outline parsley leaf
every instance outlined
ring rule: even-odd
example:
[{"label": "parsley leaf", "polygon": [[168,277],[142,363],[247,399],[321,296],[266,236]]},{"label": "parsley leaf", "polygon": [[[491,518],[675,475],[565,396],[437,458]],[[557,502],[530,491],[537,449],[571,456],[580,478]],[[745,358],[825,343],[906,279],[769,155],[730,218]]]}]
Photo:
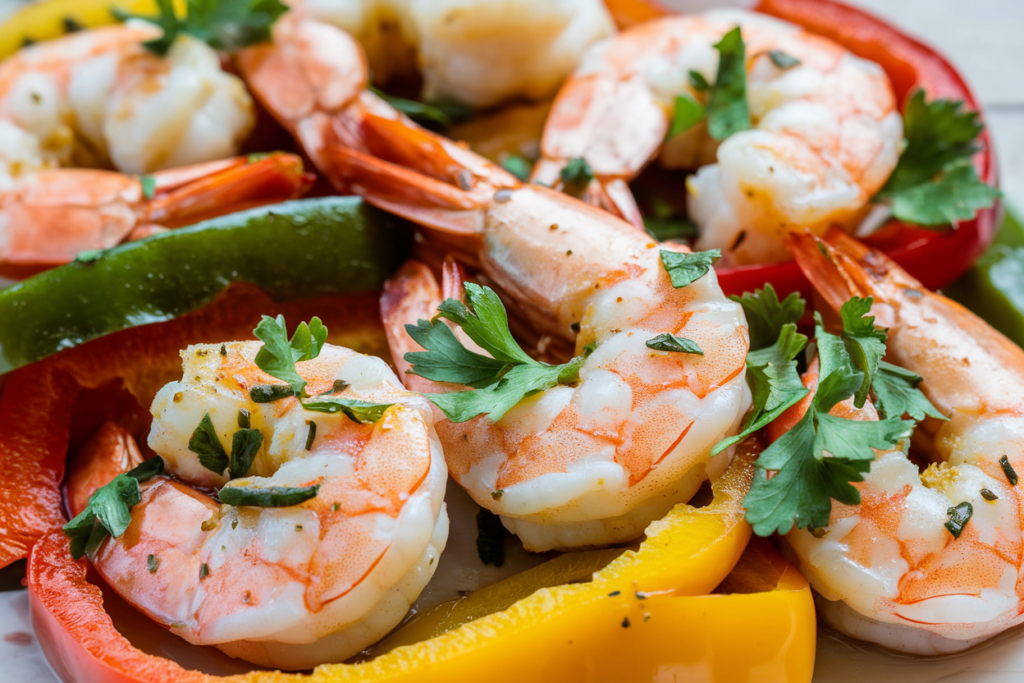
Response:
[{"label": "parsley leaf", "polygon": [[594,177],[593,171],[584,157],[577,157],[569,160],[560,172],[560,179],[563,185],[563,192],[577,197],[582,195]]},{"label": "parsley leaf", "polygon": [[438,307],[439,316],[458,324],[468,336],[490,355],[491,359],[466,349],[442,320],[421,321],[415,326],[409,325],[406,329],[426,351],[406,353],[405,360],[413,365],[411,372],[429,379],[473,386],[474,390],[425,395],[453,422],[464,422],[484,414],[496,421],[525,397],[559,384],[570,384],[576,381],[586,356],[577,357],[563,365],[549,365],[536,361],[526,354],[511,335],[504,306],[493,289],[466,282],[465,291],[469,306],[456,299],[448,299]]},{"label": "parsley leaf", "polygon": [[927,416],[943,420],[947,419],[916,387],[923,379],[917,374],[883,361],[879,364],[872,383],[872,390],[875,395],[875,405],[885,417],[899,417],[906,415],[915,420],[921,421]]},{"label": "parsley leaf", "polygon": [[973,165],[968,161],[952,164],[933,180],[907,189],[892,195],[892,211],[895,218],[925,227],[954,225],[961,221],[972,219],[977,210],[989,207],[1003,195],[1000,191],[986,184],[979,179]]},{"label": "parsley leaf", "polygon": [[155,24],[163,29],[163,34],[160,38],[144,43],[144,47],[159,56],[165,56],[180,33],[188,34],[207,43],[215,49],[231,52],[270,40],[270,27],[288,8],[277,0],[188,0],[186,18],[180,19],[176,16],[172,0],[157,0],[158,16],[145,16],[114,10],[117,19],[140,18]]},{"label": "parsley leaf", "polygon": [[785,325],[799,322],[804,315],[806,303],[797,292],[793,292],[780,302],[774,288],[769,282],[763,288],[752,293],[746,292],[741,296],[732,295],[730,298],[741,305],[746,316],[749,330],[751,349],[756,350],[764,348],[775,343]]},{"label": "parsley leaf", "polygon": [[745,47],[739,26],[726,33],[714,47],[719,53],[719,62],[716,81],[712,89],[707,108],[709,135],[716,140],[723,140],[735,133],[752,128],[748,106],[746,70]]},{"label": "parsley leaf", "polygon": [[700,72],[691,69],[688,74],[688,80],[690,84],[697,92],[704,93],[711,91],[712,86]]},{"label": "parsley leaf", "polygon": [[875,199],[892,202],[892,212],[898,219],[924,226],[943,226],[972,218],[978,209],[991,206],[1002,193],[980,181],[969,160],[980,148],[976,140],[983,128],[977,113],[963,110],[963,101],[941,100],[926,102],[923,90],[917,89],[907,102],[904,113],[905,148],[893,173]]},{"label": "parsley leaf", "polygon": [[651,349],[663,351],[687,353],[704,356],[704,353],[694,340],[678,337],[670,333],[663,333],[647,341],[646,346]]},{"label": "parsley leaf", "polygon": [[232,443],[232,450],[230,458],[230,475],[232,479],[246,476],[263,442],[262,434],[259,429],[244,428],[234,432]]},{"label": "parsley leaf", "polygon": [[693,239],[699,237],[699,228],[694,222],[685,218],[675,217],[660,217],[644,216],[643,219],[645,231],[654,238],[661,242],[676,239]]},{"label": "parsley leaf", "polygon": [[101,544],[108,536],[119,537],[124,533],[131,521],[131,508],[141,501],[140,483],[162,473],[164,465],[162,458],[154,457],[126,473],[117,475],[112,481],[96,490],[90,497],[87,507],[62,528],[70,540],[70,551],[74,559],[79,559],[85,555],[93,557]]},{"label": "parsley leaf", "polygon": [[688,130],[705,119],[706,115],[706,108],[687,94],[676,95],[673,113],[667,139],[672,138]]},{"label": "parsley leaf", "polygon": [[421,125],[432,124],[444,131],[450,128],[455,124],[452,118],[443,108],[423,102],[392,96],[372,86],[368,86],[369,90],[389,104],[395,109]]},{"label": "parsley leaf", "polygon": [[873,301],[871,297],[864,299],[855,297],[843,304],[840,312],[843,326],[842,337],[853,364],[865,375],[862,384],[856,393],[854,405],[858,408],[863,407],[872,383],[878,365],[885,353],[887,332],[883,329],[876,329],[874,324],[875,318],[868,315]]},{"label": "parsley leaf", "polygon": [[332,414],[342,412],[351,420],[358,423],[367,424],[380,420],[384,412],[394,404],[380,404],[354,399],[335,397],[321,397],[317,400],[302,402],[303,408],[308,411]]},{"label": "parsley leaf", "polygon": [[716,249],[702,252],[689,252],[685,253],[661,249],[660,254],[663,266],[670,277],[673,287],[678,289],[689,285],[707,274],[710,270],[712,265],[721,255],[721,251]]},{"label": "parsley leaf", "polygon": [[293,336],[289,342],[284,316],[279,316],[275,319],[265,315],[254,331],[254,335],[265,343],[255,357],[255,364],[265,372],[288,383],[294,394],[300,396],[304,395],[306,381],[297,373],[295,363],[316,358],[326,340],[327,330],[318,317],[314,317],[308,325],[304,322],[297,327]]},{"label": "parsley leaf", "polygon": [[525,157],[513,154],[505,157],[501,162],[501,166],[507,171],[523,182],[528,182],[533,169],[533,163]]},{"label": "parsley leaf", "polygon": [[152,199],[155,197],[156,185],[156,180],[155,176],[149,175],[141,175],[139,178],[142,194],[145,199]]},{"label": "parsley leaf", "polygon": [[202,466],[218,475],[222,475],[229,465],[229,458],[212,423],[209,412],[206,412],[189,439],[188,449],[197,455],[199,461]]}]

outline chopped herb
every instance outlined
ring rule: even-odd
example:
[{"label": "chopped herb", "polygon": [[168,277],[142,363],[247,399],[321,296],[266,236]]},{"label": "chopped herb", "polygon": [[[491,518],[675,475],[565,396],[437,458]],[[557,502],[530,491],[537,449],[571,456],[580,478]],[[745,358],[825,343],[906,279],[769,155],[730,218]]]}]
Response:
[{"label": "chopped herb", "polygon": [[528,181],[533,169],[533,165],[529,160],[522,156],[516,155],[507,155],[501,162],[502,167],[521,181],[525,182]]},{"label": "chopped herb", "polygon": [[288,507],[300,504],[315,497],[319,489],[319,484],[309,486],[295,487],[271,486],[267,487],[257,486],[235,486],[229,485],[220,489],[219,498],[222,503],[235,506],[276,507]]},{"label": "chopped herb", "polygon": [[68,16],[64,16],[61,20],[65,31],[65,33],[75,33],[83,30],[84,26],[72,17]]},{"label": "chopped herb", "polygon": [[[419,101],[402,98],[390,95],[370,85],[369,90],[389,104],[395,109],[404,114],[417,123],[443,131],[452,127],[454,123],[452,112],[443,107]],[[464,114],[456,118],[466,118]]]},{"label": "chopped herb", "polygon": [[[301,403],[304,409],[310,411],[330,414],[343,413],[351,420],[358,423],[369,424],[380,420],[386,410],[394,404],[379,404],[353,399],[331,397]],[[311,428],[311,429],[315,437],[315,428]]]},{"label": "chopped herb", "polygon": [[210,574],[210,569],[208,563],[202,563],[200,569],[199,576],[200,580],[207,578]]},{"label": "chopped herb", "polygon": [[973,507],[970,502],[964,501],[955,506],[948,509],[947,512],[950,518],[944,525],[954,538],[958,539],[961,535],[966,525],[973,515]]},{"label": "chopped herb", "polygon": [[688,74],[688,80],[690,84],[697,92],[704,93],[711,91],[712,86],[701,73],[691,69]]},{"label": "chopped herb", "polygon": [[405,360],[413,364],[410,372],[434,381],[455,383],[473,387],[474,391],[460,391],[425,395],[454,422],[464,422],[485,413],[495,422],[525,397],[559,384],[571,384],[577,381],[585,356],[579,356],[562,365],[548,365],[534,360],[522,350],[509,331],[507,314],[498,296],[489,288],[467,282],[465,289],[469,306],[456,299],[448,299],[438,307],[439,316],[458,324],[467,335],[492,357],[487,357],[464,348],[444,321],[436,319],[432,322],[421,320],[415,325],[406,325],[407,332],[426,351],[406,353]]},{"label": "chopped herb", "polygon": [[328,330],[316,316],[308,324],[304,322],[299,324],[290,340],[288,339],[286,323],[283,316],[279,316],[275,319],[264,315],[262,320],[254,330],[254,335],[265,343],[255,357],[255,363],[260,369],[274,377],[288,383],[295,395],[304,396],[307,382],[297,372],[296,363],[316,359],[326,340]]},{"label": "chopped herb", "polygon": [[578,157],[569,160],[560,172],[560,178],[563,185],[563,191],[568,194],[579,197],[583,194],[587,187],[594,178],[594,175],[590,166],[584,157]]},{"label": "chopped herb", "polygon": [[237,430],[233,436],[232,450],[230,460],[230,475],[232,479],[246,476],[263,442],[263,436],[259,429],[246,429]]},{"label": "chopped herb", "polygon": [[998,498],[997,494],[986,488],[982,488],[980,491],[981,496],[986,500],[991,502],[997,500]]},{"label": "chopped herb", "polygon": [[493,500],[499,500],[503,497],[504,493],[504,489],[499,489],[491,492],[490,494]]},{"label": "chopped herb", "polygon": [[251,426],[251,418],[250,414],[248,410],[243,408],[239,410],[237,421],[238,427],[241,429],[249,429]]},{"label": "chopped herb", "polygon": [[854,366],[863,373],[863,381],[854,396],[854,406],[859,409],[863,407],[872,384],[879,362],[885,353],[887,333],[886,329],[876,329],[874,324],[875,318],[869,314],[873,301],[872,297],[862,298],[853,297],[841,307],[842,332],[841,338]]},{"label": "chopped herb", "polygon": [[202,466],[218,475],[222,475],[229,465],[229,458],[212,423],[209,412],[206,412],[201,421],[191,436],[188,445],[188,449],[197,455],[199,461]]},{"label": "chopped herb", "polygon": [[769,50],[767,54],[771,62],[778,68],[784,70],[792,68],[801,64],[801,60],[780,50]]},{"label": "chopped herb", "polygon": [[924,91],[917,88],[908,100],[904,112],[904,129],[906,144],[896,168],[874,200],[891,202],[893,214],[899,219],[926,227],[945,226],[972,218],[978,209],[990,207],[1002,193],[979,180],[970,159],[980,149],[977,139],[984,127],[977,112],[963,110],[964,102],[941,99],[926,103]]},{"label": "chopped herb", "polygon": [[115,17],[122,21],[132,18],[140,18],[155,24],[163,29],[163,36],[142,44],[157,56],[166,56],[179,34],[188,34],[203,41],[218,50],[233,52],[248,46],[268,41],[270,37],[270,27],[288,8],[277,0],[187,0],[187,16],[180,20],[175,13],[173,0],[157,0],[158,16],[147,16],[126,12],[116,8],[112,10]]},{"label": "chopped herb", "polygon": [[89,250],[83,250],[77,254],[74,260],[75,263],[86,264],[90,264],[96,262],[104,255],[104,249],[91,249]]},{"label": "chopped herb", "polygon": [[700,252],[689,252],[685,253],[667,250],[660,250],[661,260],[664,268],[669,275],[674,288],[681,288],[691,284],[705,275],[711,270],[711,266],[722,255],[719,249]]},{"label": "chopped herb", "polygon": [[505,537],[507,533],[498,516],[482,507],[477,514],[478,535],[476,544],[479,558],[483,564],[501,567],[505,559]]},{"label": "chopped herb", "polygon": [[1009,483],[1013,486],[1016,486],[1018,482],[1018,476],[1014,469],[1010,463],[1007,456],[1003,455],[1000,459],[999,462]]},{"label": "chopped herb", "polygon": [[131,509],[141,501],[140,483],[162,473],[164,464],[159,456],[146,461],[126,473],[117,475],[112,481],[96,490],[90,497],[86,508],[63,527],[63,532],[70,538],[70,551],[73,558],[79,559],[87,554],[91,559],[107,536],[118,538],[124,533],[131,521]]},{"label": "chopped herb", "polygon": [[647,341],[646,346],[651,349],[663,351],[693,354],[702,356],[705,355],[695,341],[686,338],[678,337],[670,333],[664,333]]},{"label": "chopped herb", "polygon": [[621,595],[621,591],[617,590],[608,593],[608,597],[616,597],[620,595]]},{"label": "chopped herb", "polygon": [[340,503],[338,502],[334,502],[331,507],[332,511],[338,511],[340,508]]},{"label": "chopped herb", "polygon": [[222,356],[227,356],[227,352],[226,345],[222,344],[220,348],[219,354]]},{"label": "chopped herb", "polygon": [[252,401],[258,404],[270,403],[296,395],[290,385],[257,385],[250,390],[250,397]]},{"label": "chopped herb", "polygon": [[692,239],[699,236],[699,228],[694,222],[685,218],[673,217],[662,218],[646,216],[643,218],[645,231],[659,241],[666,241],[674,239]]},{"label": "chopped herb", "polygon": [[308,432],[305,444],[305,450],[310,451],[314,442],[316,436],[317,426],[314,421],[310,420],[311,421],[307,421],[308,428]]},{"label": "chopped herb", "polygon": [[147,199],[152,199],[155,197],[156,183],[156,178],[151,175],[141,175],[139,179],[143,196]]},{"label": "chopped herb", "polygon": [[719,54],[719,62],[716,80],[707,105],[708,131],[713,140],[723,140],[736,133],[751,128],[751,121],[748,108],[745,51],[740,29],[736,27],[727,33],[715,47]]},{"label": "chopped herb", "polygon": [[804,315],[806,303],[797,292],[792,292],[781,303],[771,283],[766,283],[763,289],[745,293],[741,296],[729,296],[733,301],[740,303],[744,310],[748,325],[751,350],[759,350],[775,344],[785,324],[797,324]]},{"label": "chopped herb", "polygon": [[673,138],[694,127],[706,118],[706,107],[685,93],[675,96],[674,110],[667,135],[667,139]]},{"label": "chopped herb", "polygon": [[159,565],[159,559],[153,554],[149,554],[147,558],[147,566],[149,573],[156,573]]}]

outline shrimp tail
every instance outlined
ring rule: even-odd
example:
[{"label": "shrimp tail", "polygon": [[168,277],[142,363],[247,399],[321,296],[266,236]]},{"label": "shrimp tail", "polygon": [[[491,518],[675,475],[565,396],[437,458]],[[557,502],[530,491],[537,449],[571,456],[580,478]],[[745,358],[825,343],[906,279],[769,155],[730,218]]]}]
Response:
[{"label": "shrimp tail", "polygon": [[218,161],[175,170],[154,175],[156,183],[153,199],[147,204],[143,218],[144,222],[158,223],[170,227],[189,224],[225,213],[226,206],[232,213],[255,206],[295,199],[311,189],[315,176],[304,171],[302,159],[293,154],[275,154],[251,161],[244,157],[234,158],[228,163]]}]

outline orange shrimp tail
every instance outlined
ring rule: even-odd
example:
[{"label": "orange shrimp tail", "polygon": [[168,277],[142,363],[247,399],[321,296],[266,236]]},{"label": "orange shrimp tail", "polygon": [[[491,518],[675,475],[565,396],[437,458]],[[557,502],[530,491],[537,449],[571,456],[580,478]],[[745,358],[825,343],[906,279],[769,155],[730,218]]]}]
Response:
[{"label": "orange shrimp tail", "polygon": [[71,517],[76,516],[85,509],[91,496],[96,490],[109,483],[118,475],[126,472],[141,463],[143,459],[135,440],[127,430],[108,420],[97,429],[82,448],[76,453],[69,464],[65,484],[67,506]]},{"label": "orange shrimp tail", "polygon": [[605,0],[605,4],[619,30],[624,30],[632,26],[668,15],[670,11],[654,0]]},{"label": "orange shrimp tail", "polygon": [[232,160],[170,171],[162,179],[163,173],[156,174],[156,194],[146,206],[143,216],[143,221],[173,227],[190,224],[206,219],[256,206],[275,203],[299,197],[311,188],[315,177],[304,170],[301,158],[292,154],[275,153],[251,162],[243,156]]},{"label": "orange shrimp tail", "polygon": [[438,391],[439,387],[429,380],[407,372],[412,366],[404,357],[406,353],[424,350],[406,333],[405,325],[415,323],[419,320],[429,320],[437,315],[437,308],[443,300],[442,289],[428,266],[416,260],[408,260],[385,285],[380,300],[381,318],[395,366],[405,386],[413,391]]}]

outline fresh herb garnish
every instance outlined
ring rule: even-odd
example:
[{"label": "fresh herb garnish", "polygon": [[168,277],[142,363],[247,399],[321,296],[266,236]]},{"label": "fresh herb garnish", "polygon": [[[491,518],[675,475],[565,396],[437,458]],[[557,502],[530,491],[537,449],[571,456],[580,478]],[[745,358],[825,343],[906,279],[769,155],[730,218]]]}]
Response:
[{"label": "fresh herb garnish", "polygon": [[202,466],[218,475],[222,475],[229,465],[229,458],[212,423],[209,412],[206,412],[189,439],[188,449],[197,455],[199,461]]},{"label": "fresh herb garnish", "polygon": [[780,302],[773,286],[767,282],[763,289],[745,293],[741,296],[729,296],[734,301],[741,304],[747,320],[751,350],[759,350],[775,344],[784,325],[798,323],[805,313],[806,302],[795,291]]},{"label": "fresh herb garnish", "polygon": [[235,506],[276,507],[287,507],[297,505],[315,497],[319,489],[319,484],[309,486],[295,487],[271,486],[267,487],[259,486],[226,486],[220,489],[218,496],[222,503]]},{"label": "fresh herb garnish", "polygon": [[275,319],[265,315],[254,331],[254,335],[265,343],[255,357],[255,364],[266,373],[287,383],[296,396],[304,396],[307,382],[297,372],[296,363],[303,361],[314,359],[318,356],[327,336],[327,329],[316,316],[308,324],[304,322],[300,323],[289,341],[287,334],[287,329],[284,317],[280,315]]},{"label": "fresh herb garnish", "polygon": [[[922,394],[909,401],[893,399],[889,416],[879,421],[857,421],[829,415],[829,411],[838,403],[852,398],[856,401],[870,376],[869,387],[885,386],[884,392],[891,388],[892,373],[882,373],[886,378],[879,380],[879,360],[884,353],[884,342],[873,329],[873,318],[865,316],[870,308],[870,300],[853,298],[840,311],[844,326],[841,336],[826,333],[819,317],[816,327],[816,343],[820,363],[818,388],[803,418],[791,429],[763,452],[757,461],[754,482],[744,501],[748,519],[757,534],[787,533],[793,526],[821,528],[829,524],[832,499],[851,505],[860,503],[860,493],[849,483],[861,481],[875,457],[874,450],[891,450],[910,435],[915,421],[902,419],[894,411],[909,405],[932,414],[937,412]],[[901,392],[918,392],[904,378]],[[767,471],[775,471],[775,476],[768,480]]]},{"label": "fresh herb garnish", "polygon": [[705,119],[707,112],[705,106],[686,94],[680,94],[675,97],[673,113],[666,139],[671,139],[695,126]]},{"label": "fresh herb garnish", "polygon": [[678,337],[670,333],[663,333],[647,341],[646,346],[651,349],[655,350],[693,354],[703,356],[704,353],[695,341],[686,338]]},{"label": "fresh herb garnish", "polygon": [[525,157],[517,155],[507,155],[501,162],[501,166],[507,171],[523,182],[527,182],[532,172],[533,167],[533,163]]},{"label": "fresh herb garnish", "polygon": [[924,91],[917,88],[907,102],[904,113],[905,146],[895,170],[875,199],[890,202],[893,214],[898,219],[926,227],[944,226],[971,219],[977,210],[991,206],[1002,193],[980,181],[970,159],[980,148],[976,141],[984,127],[977,112],[963,111],[964,102],[941,99],[926,103]]},{"label": "fresh herb garnish", "polygon": [[927,416],[943,420],[948,419],[916,388],[923,379],[918,374],[883,361],[878,364],[871,388],[875,396],[874,405],[884,417],[898,417],[906,415],[917,421],[922,421]]},{"label": "fresh herb garnish", "polygon": [[670,277],[673,287],[677,289],[688,286],[708,273],[712,265],[721,255],[720,250],[715,249],[702,252],[679,252],[661,249],[660,254],[663,266]]},{"label": "fresh herb garnish", "polygon": [[249,429],[251,426],[251,416],[248,410],[244,408],[239,410],[237,421],[239,429]]},{"label": "fresh herb garnish", "polygon": [[234,432],[232,443],[232,450],[230,458],[230,475],[232,479],[246,476],[263,442],[262,433],[257,429],[244,428]]},{"label": "fresh herb garnish", "polygon": [[778,68],[784,70],[792,68],[801,64],[801,60],[780,50],[774,49],[776,50],[769,50],[767,54],[771,62]]},{"label": "fresh herb garnish", "polygon": [[[425,395],[454,422],[464,422],[485,413],[495,422],[525,397],[559,384],[570,384],[576,381],[585,356],[577,357],[565,364],[552,366],[536,361],[526,354],[511,335],[505,310],[498,296],[489,288],[467,282],[465,289],[469,306],[456,299],[448,299],[440,305],[438,317],[431,321],[420,320],[416,325],[406,325],[407,332],[426,351],[406,353],[405,360],[412,364],[410,372],[434,381],[463,384],[476,390]],[[444,318],[458,324],[473,341],[490,354],[490,358],[466,349],[444,322],[437,318]]]},{"label": "fresh herb garnish", "polygon": [[[308,411],[332,414],[343,413],[351,420],[358,423],[366,424],[378,421],[392,404],[380,404],[363,401],[356,399],[329,397],[301,403],[303,408]],[[313,433],[315,436],[315,428],[311,428]]]},{"label": "fresh herb garnish", "polygon": [[292,387],[286,384],[280,385],[257,385],[250,390],[250,398],[254,403],[261,404],[275,402],[295,395]]},{"label": "fresh herb garnish", "polygon": [[316,422],[309,420],[311,421],[307,421],[308,431],[306,440],[305,445],[305,450],[310,451],[314,442],[316,435],[317,427]]},{"label": "fresh herb garnish", "polygon": [[152,199],[155,197],[156,183],[156,178],[151,175],[141,175],[139,179],[143,196],[147,199]]},{"label": "fresh herb garnish", "polygon": [[110,535],[117,539],[124,533],[131,521],[131,509],[142,500],[139,484],[163,472],[164,462],[159,456],[144,462],[126,473],[117,475],[112,481],[96,490],[90,497],[86,508],[63,527],[63,532],[70,538],[70,553],[75,560],[86,555],[93,558],[103,541]]},{"label": "fresh herb garnish", "polygon": [[594,177],[591,167],[584,157],[580,157],[569,159],[560,172],[560,177],[563,192],[577,197],[582,195]]},{"label": "fresh herb garnish", "polygon": [[645,231],[654,238],[661,242],[676,239],[693,239],[699,237],[699,229],[695,222],[685,218],[670,217],[644,216],[643,219]]},{"label": "fresh herb garnish", "polygon": [[957,539],[960,537],[963,531],[973,514],[973,507],[970,502],[964,501],[953,507],[948,508],[947,513],[950,518],[944,525],[953,537]]},{"label": "fresh herb garnish", "polygon": [[998,500],[998,495],[986,488],[982,488],[980,491],[981,496],[987,501],[991,502],[997,500]]},{"label": "fresh herb garnish", "polygon": [[147,557],[147,568],[150,574],[155,573],[159,566],[159,559],[153,554],[149,554]]},{"label": "fresh herb garnish", "polygon": [[752,128],[748,107],[745,50],[739,26],[726,33],[718,44],[714,46],[719,53],[719,64],[715,83],[711,90],[707,108],[709,134],[715,140],[724,140],[735,133]]},{"label": "fresh herb garnish", "polygon": [[507,532],[501,522],[499,517],[487,509],[481,508],[477,515],[478,536],[476,544],[479,558],[483,564],[499,567],[503,565],[505,557],[505,550],[504,545]]},{"label": "fresh herb garnish", "polygon": [[439,129],[443,131],[452,127],[457,119],[467,118],[473,112],[467,108],[454,108],[441,103],[437,105],[390,95],[371,85],[368,89],[398,111],[404,114],[417,123]]},{"label": "fresh herb garnish", "polygon": [[1004,455],[1000,458],[999,462],[1009,483],[1013,486],[1016,486],[1018,482],[1018,476],[1015,470],[1009,461],[1007,456]]},{"label": "fresh herb garnish", "polygon": [[184,19],[179,19],[174,10],[173,0],[156,0],[158,15],[154,16],[139,15],[116,9],[112,10],[115,17],[122,21],[132,18],[139,18],[155,24],[164,30],[160,38],[143,43],[144,47],[161,57],[166,55],[180,34],[188,34],[207,43],[215,49],[230,52],[270,40],[270,28],[277,18],[287,11],[287,7],[277,0],[187,0],[187,13]]},{"label": "fresh herb garnish", "polygon": [[705,93],[711,90],[712,86],[700,72],[691,69],[688,74],[688,80],[691,86],[698,92]]}]

